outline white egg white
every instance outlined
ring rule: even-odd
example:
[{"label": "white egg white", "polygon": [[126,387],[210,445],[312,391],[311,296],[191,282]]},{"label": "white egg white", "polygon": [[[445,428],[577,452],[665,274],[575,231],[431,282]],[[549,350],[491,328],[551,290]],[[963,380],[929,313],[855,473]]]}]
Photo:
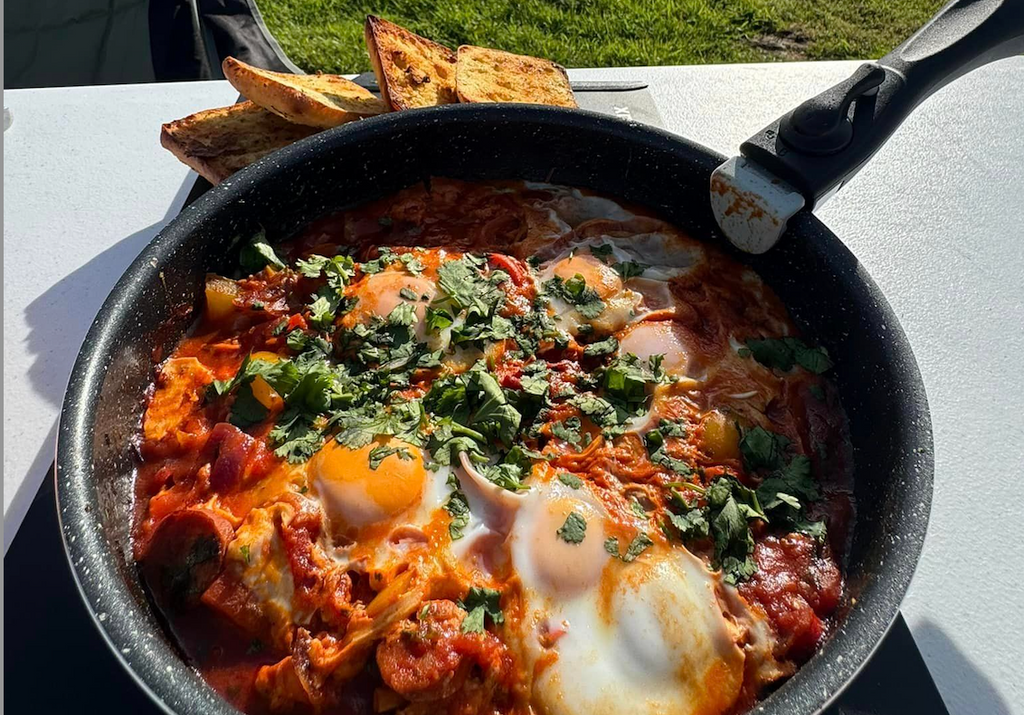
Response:
[{"label": "white egg white", "polygon": [[[701,561],[681,548],[651,547],[632,563],[613,558],[605,549],[607,513],[585,485],[576,491],[557,482],[535,485],[522,502],[509,536],[511,558],[522,585],[524,617],[509,628],[509,636],[523,661],[525,672],[533,673],[532,704],[538,712],[554,715],[600,715],[626,712],[695,714],[725,712],[738,696],[743,679],[744,653],[737,644],[736,626],[724,614],[717,594],[720,584]],[[570,503],[578,513],[588,515],[585,538],[578,544],[567,544],[552,527]]]}]

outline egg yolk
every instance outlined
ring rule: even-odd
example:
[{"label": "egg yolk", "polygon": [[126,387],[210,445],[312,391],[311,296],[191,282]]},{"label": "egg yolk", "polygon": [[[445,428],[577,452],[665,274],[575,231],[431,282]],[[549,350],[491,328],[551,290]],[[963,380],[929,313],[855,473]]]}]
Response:
[{"label": "egg yolk", "polygon": [[[375,441],[364,447],[353,450],[332,440],[318,452],[311,463],[315,486],[333,522],[344,527],[361,527],[394,518],[416,504],[422,497],[426,482],[426,474],[421,449],[396,439]],[[406,458],[400,453],[393,453],[385,457],[374,470],[370,464],[370,454],[373,449],[382,446],[403,450],[410,458]]]},{"label": "egg yolk", "polygon": [[631,328],[619,341],[619,354],[631,353],[645,361],[654,356],[663,355],[662,368],[670,374],[680,375],[685,374],[690,362],[685,333],[681,326],[672,321],[653,321],[641,323]]},{"label": "egg yolk", "polygon": [[[594,506],[582,500],[560,496],[545,500],[538,508],[529,537],[532,567],[540,581],[549,593],[567,596],[584,591],[600,580],[601,573],[608,559],[608,554],[604,548],[605,534],[602,516]],[[571,514],[575,514],[584,521],[586,525],[583,539],[577,543],[568,540],[558,533],[564,527]]]},{"label": "egg yolk", "polygon": [[[409,275],[403,271],[388,270],[369,276],[359,284],[359,288],[356,294],[357,302],[345,319],[352,324],[364,323],[374,316],[385,318],[399,305],[404,302],[413,302],[417,323],[413,326],[417,341],[424,342],[426,332],[425,311],[428,304],[436,294],[436,287],[434,283],[422,277]],[[410,301],[401,295],[402,290],[411,291],[415,296],[415,300]]]},{"label": "egg yolk", "polygon": [[602,300],[607,299],[621,292],[623,285],[621,278],[615,270],[590,253],[582,253],[564,259],[556,264],[553,271],[555,275],[567,281],[573,278],[577,274],[582,276],[587,287],[593,289]]}]

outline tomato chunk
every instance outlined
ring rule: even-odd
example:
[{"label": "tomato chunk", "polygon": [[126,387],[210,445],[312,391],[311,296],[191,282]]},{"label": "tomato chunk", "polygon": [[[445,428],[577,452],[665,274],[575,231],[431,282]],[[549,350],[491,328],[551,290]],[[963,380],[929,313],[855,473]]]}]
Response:
[{"label": "tomato chunk", "polygon": [[751,579],[740,587],[741,594],[748,600],[761,605],[780,638],[778,657],[801,662],[812,656],[826,632],[824,620],[836,609],[842,590],[842,579],[838,568],[827,548],[819,546],[812,538],[799,534],[791,534],[782,537],[768,536],[756,545],[754,555],[759,569]]}]

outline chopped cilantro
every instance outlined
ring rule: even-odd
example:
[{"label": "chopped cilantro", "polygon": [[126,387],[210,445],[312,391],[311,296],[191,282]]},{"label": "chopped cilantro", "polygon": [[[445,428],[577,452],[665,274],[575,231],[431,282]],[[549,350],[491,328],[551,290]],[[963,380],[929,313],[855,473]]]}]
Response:
[{"label": "chopped cilantro", "polygon": [[666,437],[685,437],[687,433],[685,423],[680,420],[671,420],[663,418],[659,420],[657,428],[662,435]]},{"label": "chopped cilantro", "polygon": [[638,557],[649,547],[654,543],[647,534],[643,532],[639,532],[629,544],[625,553],[620,555],[619,550],[619,542],[617,537],[611,537],[607,539],[604,544],[605,550],[613,556],[627,563],[634,561]]},{"label": "chopped cilantro", "polygon": [[573,489],[579,489],[582,485],[582,480],[577,476],[573,474],[565,472],[562,472],[557,475],[558,480],[563,484]]},{"label": "chopped cilantro", "polygon": [[292,409],[283,414],[269,434],[271,445],[276,447],[274,452],[276,456],[286,459],[289,463],[296,464],[303,463],[315,454],[323,445],[323,435],[322,430],[315,428],[311,419],[300,411]]},{"label": "chopped cilantro", "polygon": [[693,508],[681,514],[670,513],[669,518],[670,522],[678,532],[679,538],[685,541],[693,539],[703,538],[709,536],[709,525],[706,518],[706,511],[699,508]]},{"label": "chopped cilantro", "polygon": [[243,269],[252,273],[256,273],[268,265],[282,271],[286,266],[267,241],[265,231],[261,230],[242,247],[239,256],[239,261]]},{"label": "chopped cilantro", "polygon": [[581,421],[579,417],[570,417],[560,422],[556,422],[551,425],[551,429],[552,435],[578,448],[580,443],[581,437],[580,431],[582,426]]},{"label": "chopped cilantro", "polygon": [[400,254],[398,258],[408,272],[413,275],[420,275],[425,268],[424,264],[417,258],[414,252],[405,252],[407,253]]},{"label": "chopped cilantro", "polygon": [[451,326],[454,321],[453,317],[443,310],[434,309],[433,307],[427,306],[425,315],[427,330],[434,332],[438,332]]},{"label": "chopped cilantro", "polygon": [[668,454],[666,450],[665,438],[660,428],[649,431],[644,437],[645,442],[651,462],[679,474],[687,476],[693,473],[693,469],[683,460],[675,458]]},{"label": "chopped cilantro", "polygon": [[451,472],[448,479],[448,485],[455,488],[444,505],[445,510],[452,518],[449,527],[450,538],[454,541],[463,538],[463,531],[468,525],[470,512],[467,499],[459,484],[454,472]]},{"label": "chopped cilantro", "polygon": [[575,512],[570,512],[567,517],[563,525],[556,532],[557,536],[567,543],[574,544],[579,544],[584,540],[587,526],[586,520],[582,516]]},{"label": "chopped cilantro", "polygon": [[378,258],[362,263],[360,267],[363,273],[367,275],[375,274],[380,272],[397,260],[397,257],[392,250],[386,247],[380,247],[378,250]]},{"label": "chopped cilantro", "polygon": [[251,564],[250,551],[250,547],[248,544],[240,546],[239,551],[247,565]]},{"label": "chopped cilantro", "polygon": [[640,263],[635,261],[628,261],[624,262],[617,262],[611,266],[621,277],[623,281],[629,280],[631,278],[641,276],[649,266]]},{"label": "chopped cilantro", "polygon": [[746,349],[741,349],[741,356],[751,356],[764,366],[787,372],[796,364],[815,374],[821,374],[832,368],[832,362],[824,348],[807,346],[801,339],[787,337],[785,338],[749,339],[745,342]]},{"label": "chopped cilantro", "polygon": [[774,469],[781,466],[785,449],[789,446],[790,442],[787,437],[766,430],[759,425],[742,433],[739,445],[744,462],[748,470],[756,470],[761,468]]},{"label": "chopped cilantro", "polygon": [[438,269],[438,285],[452,303],[461,309],[466,310],[469,316],[483,316],[488,317],[498,308],[505,303],[505,294],[498,286],[508,278],[507,274],[501,271],[493,271],[486,277],[480,268],[486,263],[482,258],[467,254],[461,258],[443,263]]},{"label": "chopped cilantro", "polygon": [[501,593],[494,589],[472,586],[468,591],[466,596],[462,599],[460,606],[467,611],[467,616],[464,620],[461,629],[463,633],[483,632],[485,620],[489,619],[494,625],[502,625],[504,621],[504,616],[500,606]]},{"label": "chopped cilantro", "polygon": [[613,354],[618,350],[618,340],[614,337],[609,337],[605,339],[588,345],[584,349],[584,355],[588,357],[595,357]]},{"label": "chopped cilantro", "polygon": [[590,253],[607,265],[607,260],[613,253],[613,246],[610,244],[594,244],[589,247]]},{"label": "chopped cilantro", "polygon": [[652,356],[646,363],[631,352],[614,359],[604,371],[603,385],[606,393],[634,406],[643,404],[647,398],[647,389],[649,385],[657,384],[664,379],[660,366],[663,355]]},{"label": "chopped cilantro", "polygon": [[592,320],[598,317],[605,309],[605,305],[596,291],[587,286],[583,275],[578,273],[566,281],[557,276],[545,282],[542,287],[544,294],[561,298],[575,308],[584,319]]},{"label": "chopped cilantro", "polygon": [[368,457],[369,465],[371,470],[376,470],[386,458],[395,455],[404,460],[412,460],[413,456],[407,449],[400,447],[391,447],[383,445],[372,448]]},{"label": "chopped cilantro", "polygon": [[261,422],[268,416],[269,411],[254,395],[251,388],[251,384],[247,383],[238,388],[235,400],[232,405],[229,420],[235,427],[246,428]]},{"label": "chopped cilantro", "polygon": [[461,632],[466,634],[471,633],[480,633],[485,631],[485,611],[483,607],[477,607],[468,612],[461,625]]}]

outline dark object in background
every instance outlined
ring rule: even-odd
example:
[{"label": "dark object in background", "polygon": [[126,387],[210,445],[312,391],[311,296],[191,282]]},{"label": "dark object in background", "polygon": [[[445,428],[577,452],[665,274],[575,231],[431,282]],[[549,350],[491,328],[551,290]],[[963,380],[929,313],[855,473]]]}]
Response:
[{"label": "dark object in background", "polygon": [[4,83],[5,89],[215,79],[221,78],[220,61],[229,54],[261,68],[286,72],[303,72],[289,60],[264,23],[254,0],[25,0],[4,4]]},{"label": "dark object in background", "polygon": [[302,70],[292,63],[266,27],[254,0],[150,0],[149,17],[152,64],[159,80],[223,79],[220,64],[225,57],[231,56],[263,69],[301,74]]}]

